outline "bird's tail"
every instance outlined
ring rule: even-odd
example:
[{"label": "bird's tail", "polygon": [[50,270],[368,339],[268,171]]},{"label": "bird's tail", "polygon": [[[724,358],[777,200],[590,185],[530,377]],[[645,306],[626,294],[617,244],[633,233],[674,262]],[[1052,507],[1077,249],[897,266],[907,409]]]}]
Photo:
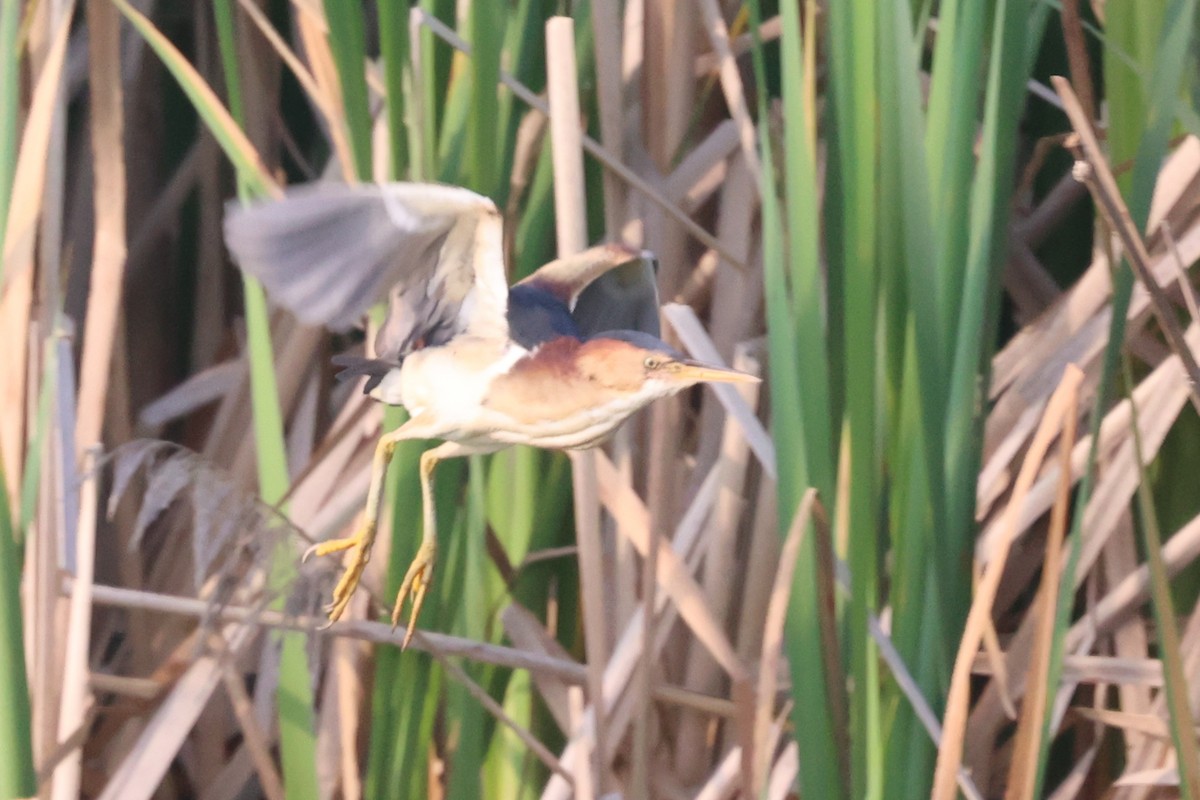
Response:
[{"label": "bird's tail", "polygon": [[364,394],[368,394],[381,383],[384,377],[391,371],[399,368],[400,364],[387,360],[343,354],[332,357],[331,361],[334,365],[341,368],[335,377],[340,381],[355,379],[363,375],[368,378],[363,390]]}]

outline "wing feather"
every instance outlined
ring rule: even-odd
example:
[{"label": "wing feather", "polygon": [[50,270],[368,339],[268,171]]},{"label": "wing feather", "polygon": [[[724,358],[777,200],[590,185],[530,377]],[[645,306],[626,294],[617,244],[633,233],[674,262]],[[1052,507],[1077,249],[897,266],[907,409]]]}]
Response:
[{"label": "wing feather", "polygon": [[463,332],[507,336],[504,314],[507,292],[504,272],[500,215],[491,201],[466,189],[432,184],[399,183],[386,185],[321,183],[291,188],[282,199],[248,206],[229,205],[225,223],[226,242],[240,268],[262,281],[270,297],[305,322],[343,330],[355,326],[369,308],[387,296],[390,308],[376,346],[378,357],[397,360],[417,345],[442,343]]},{"label": "wing feather", "polygon": [[656,260],[643,254],[636,259],[620,265],[606,272],[588,285],[579,295],[571,314],[585,339],[610,331],[636,331],[657,338],[661,336],[659,315],[660,311],[656,277]]},{"label": "wing feather", "polygon": [[656,278],[656,261],[651,253],[636,250],[620,244],[605,244],[546,264],[520,283],[548,294],[561,301],[570,312],[582,338],[586,339],[603,332],[615,330],[631,330],[659,336],[659,308]]}]

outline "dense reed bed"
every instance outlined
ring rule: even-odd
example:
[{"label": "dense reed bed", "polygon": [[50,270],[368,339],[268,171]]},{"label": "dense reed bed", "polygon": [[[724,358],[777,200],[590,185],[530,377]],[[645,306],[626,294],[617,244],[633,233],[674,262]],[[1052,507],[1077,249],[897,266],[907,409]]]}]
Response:
[{"label": "dense reed bed", "polygon": [[[1200,23],[1193,0],[1129,3],[645,0],[458,2],[3,0],[0,14],[0,795],[45,797],[782,798],[1188,797],[1199,800],[1200,467],[1200,310],[1192,268],[1200,258]],[[511,278],[596,241],[621,241],[658,254],[664,335],[683,351],[764,376],[761,386],[694,390],[635,417],[605,448],[573,457],[521,448],[442,465],[437,476],[441,553],[435,585],[411,650],[384,620],[419,537],[418,442],[398,449],[387,486],[387,524],[347,620],[319,629],[337,564],[298,562],[309,542],[346,534],[363,506],[375,439],[404,418],[332,379],[329,355],[363,350],[365,336],[304,328],[231,267],[222,243],[223,209],[312,180],[440,180],[491,196],[504,212]]]}]

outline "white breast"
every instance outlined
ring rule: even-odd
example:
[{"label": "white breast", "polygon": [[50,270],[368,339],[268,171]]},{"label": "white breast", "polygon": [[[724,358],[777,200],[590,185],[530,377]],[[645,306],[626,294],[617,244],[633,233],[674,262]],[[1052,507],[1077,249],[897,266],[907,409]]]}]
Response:
[{"label": "white breast", "polygon": [[455,439],[478,428],[480,408],[489,386],[495,376],[507,371],[518,360],[527,355],[527,351],[514,343],[466,336],[461,336],[443,346],[422,349],[406,357],[401,368],[388,374],[370,395],[388,404],[404,406],[412,416],[428,412],[437,420],[437,426],[443,438]]}]

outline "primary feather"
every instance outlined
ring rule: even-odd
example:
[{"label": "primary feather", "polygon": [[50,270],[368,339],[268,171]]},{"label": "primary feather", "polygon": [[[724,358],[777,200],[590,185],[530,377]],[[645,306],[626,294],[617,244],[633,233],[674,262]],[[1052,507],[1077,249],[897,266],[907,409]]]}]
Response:
[{"label": "primary feather", "polygon": [[501,219],[492,201],[465,189],[432,184],[351,185],[323,183],[291,188],[282,199],[247,206],[229,205],[224,235],[238,266],[262,282],[271,298],[305,322],[343,330],[353,327],[370,307],[387,296],[390,307],[375,347],[380,359],[399,360],[416,347],[442,344],[461,333],[500,337],[507,336],[506,310],[507,292],[502,253]]}]

